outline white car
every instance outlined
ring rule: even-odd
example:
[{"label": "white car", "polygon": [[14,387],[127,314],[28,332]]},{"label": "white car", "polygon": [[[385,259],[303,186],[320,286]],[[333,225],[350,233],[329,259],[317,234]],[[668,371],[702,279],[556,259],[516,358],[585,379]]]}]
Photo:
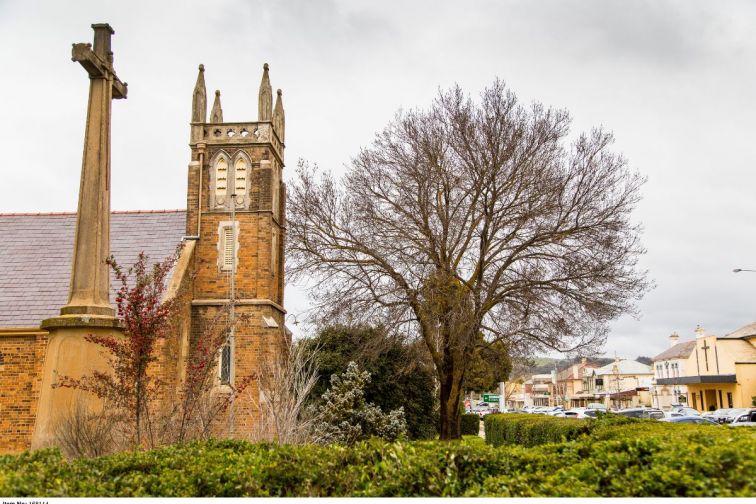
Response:
[{"label": "white car", "polygon": [[573,409],[562,411],[553,416],[559,417],[566,418],[578,418],[580,419],[591,418],[585,414],[586,408],[573,408]]},{"label": "white car", "polygon": [[749,426],[756,426],[756,409],[750,409],[733,420],[729,425],[734,427]]}]

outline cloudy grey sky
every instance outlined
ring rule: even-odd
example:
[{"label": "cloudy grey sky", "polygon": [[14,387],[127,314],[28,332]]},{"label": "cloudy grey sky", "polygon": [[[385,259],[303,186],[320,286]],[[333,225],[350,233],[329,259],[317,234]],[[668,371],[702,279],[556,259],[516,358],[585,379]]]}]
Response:
[{"label": "cloudy grey sky", "polygon": [[[636,217],[644,226],[645,266],[658,286],[641,301],[641,319],[621,318],[614,325],[605,350],[623,356],[652,355],[665,348],[672,330],[689,339],[698,323],[715,335],[729,332],[756,319],[756,273],[732,274],[732,267],[756,268],[756,2],[636,1],[397,1],[233,0],[165,2],[150,1],[0,1],[1,111],[0,212],[72,211],[76,209],[88,84],[83,68],[69,61],[71,42],[91,42],[91,22],[109,22],[116,31],[113,41],[116,71],[129,85],[129,99],[113,103],[112,206],[118,210],[184,208],[191,96],[198,64],[205,63],[208,89],[221,89],[226,121],[254,120],[262,62],[270,62],[272,86],[283,88],[286,112],[288,176],[302,157],[336,173],[391,119],[397,109],[428,105],[439,88],[457,83],[475,95],[498,75],[525,101],[535,100],[571,111],[575,133],[600,124],[616,133],[616,146],[648,180]],[[287,289],[287,308],[296,315],[308,308],[305,294],[295,285]]]}]

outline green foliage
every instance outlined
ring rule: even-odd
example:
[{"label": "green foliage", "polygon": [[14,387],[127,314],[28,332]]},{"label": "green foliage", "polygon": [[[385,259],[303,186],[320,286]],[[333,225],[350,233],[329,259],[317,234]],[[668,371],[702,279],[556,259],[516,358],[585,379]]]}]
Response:
[{"label": "green foliage", "polygon": [[497,389],[499,383],[507,381],[512,370],[513,365],[509,355],[509,346],[503,341],[486,342],[481,334],[480,334],[466,372],[464,382],[464,389],[479,392],[485,392]]},{"label": "green foliage", "polygon": [[[243,441],[222,440],[170,446],[147,452],[132,452],[94,459],[64,460],[56,450],[42,450],[17,456],[0,456],[0,495],[49,497],[216,496],[220,497],[271,496],[553,496],[746,496],[756,496],[756,433],[753,429],[673,424],[641,420],[618,423],[613,420],[593,423],[591,435],[580,435],[574,440],[531,447],[506,445],[495,449],[474,435],[455,442],[423,441],[391,443],[374,439],[349,447],[339,446],[251,444]],[[496,416],[488,416],[487,425]]]},{"label": "green foliage", "polygon": [[376,437],[392,441],[405,436],[407,428],[403,408],[398,408],[385,414],[380,408],[365,400],[364,388],[370,381],[370,372],[360,371],[356,363],[350,362],[345,373],[331,376],[331,388],[322,395],[323,402],[318,409],[318,422],[315,426],[315,435],[322,444],[337,443],[351,445],[360,440]]},{"label": "green foliage", "polygon": [[601,415],[596,419],[587,419],[561,418],[544,415],[518,414],[500,414],[488,415],[484,418],[486,442],[494,446],[509,445],[517,445],[529,447],[550,443],[554,443],[574,440],[585,434],[592,434],[597,428],[621,426],[637,422],[639,420],[611,414]]},{"label": "green foliage", "polygon": [[330,386],[330,376],[345,372],[349,362],[354,361],[364,370],[371,374],[371,380],[365,387],[365,399],[386,411],[403,406],[410,439],[432,438],[437,435],[437,415],[433,414],[436,404],[432,367],[423,363],[422,346],[405,344],[400,338],[389,335],[381,327],[351,326],[338,325],[322,329],[316,337],[305,340],[305,344],[317,350],[317,362],[321,377],[310,395],[314,398],[320,398]]},{"label": "green foliage", "polygon": [[480,428],[480,417],[476,414],[461,414],[461,435],[473,435],[478,436]]}]

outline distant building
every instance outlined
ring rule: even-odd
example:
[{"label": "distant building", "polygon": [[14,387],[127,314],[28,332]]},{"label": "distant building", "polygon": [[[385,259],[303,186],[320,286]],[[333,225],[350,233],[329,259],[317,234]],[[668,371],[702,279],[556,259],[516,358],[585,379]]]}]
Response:
[{"label": "distant building", "polygon": [[664,377],[657,377],[655,386],[687,386],[686,398],[689,405],[700,411],[710,411],[718,408],[749,407],[756,398],[756,321],[724,336],[707,335],[704,329],[699,326],[696,330],[696,340],[689,342],[693,349],[687,358],[679,357],[679,375],[666,377],[666,366],[663,370]]},{"label": "distant building", "polygon": [[687,386],[684,378],[689,374],[690,368],[689,360],[695,349],[696,341],[679,342],[679,336],[676,332],[669,337],[670,347],[653,358],[654,378],[652,388],[652,403],[654,407],[669,410],[673,404],[687,404]]},{"label": "distant building", "polygon": [[552,374],[536,374],[531,377],[530,393],[532,406],[551,406],[550,401],[551,397],[550,393],[552,382]]},{"label": "distant building", "polygon": [[651,395],[650,390],[653,377],[652,367],[633,360],[616,358],[614,362],[600,368],[589,370],[585,375],[583,386],[583,395],[587,402],[599,402],[609,407],[624,408],[628,407],[651,406]]},{"label": "distant building", "polygon": [[579,363],[573,364],[556,373],[556,379],[552,386],[552,405],[566,408],[585,407],[590,402],[595,402],[592,395],[586,394],[584,390],[585,376],[590,370],[599,368],[601,366],[584,358]]}]

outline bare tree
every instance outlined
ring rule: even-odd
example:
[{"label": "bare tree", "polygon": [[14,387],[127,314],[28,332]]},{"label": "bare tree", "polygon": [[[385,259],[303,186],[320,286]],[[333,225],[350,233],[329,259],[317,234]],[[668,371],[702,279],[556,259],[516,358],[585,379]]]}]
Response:
[{"label": "bare tree", "polygon": [[[287,347],[281,351],[262,359],[258,367],[258,382],[260,401],[259,405],[260,419],[252,436],[254,440],[274,440],[280,444],[298,444],[310,441],[313,434],[312,429],[316,419],[314,414],[306,409],[306,400],[319,378],[316,357],[316,349],[309,348],[301,343],[287,343]],[[254,403],[254,397],[250,394]]]},{"label": "bare tree", "polygon": [[60,416],[54,426],[55,445],[59,446],[66,458],[97,457],[116,452],[122,449],[125,444],[127,430],[126,426],[127,422],[123,415],[106,406],[99,411],[94,411],[87,406],[87,402],[77,396],[69,408]]},{"label": "bare tree", "polygon": [[637,258],[644,252],[639,242],[640,229],[629,220],[644,179],[627,168],[625,159],[609,150],[614,137],[599,128],[568,142],[570,118],[567,111],[519,105],[515,96],[498,80],[475,102],[456,87],[440,94],[428,111],[401,112],[352,162],[341,182],[301,162],[289,195],[288,267],[291,277],[315,278],[314,296],[333,311],[348,309],[354,317],[405,327],[409,337],[421,337],[431,355],[440,384],[441,439],[460,438],[458,404],[467,365],[482,331],[485,341],[506,340],[513,349],[583,351],[603,345],[609,321],[634,309],[634,304],[648,287],[644,272],[637,269]]}]

